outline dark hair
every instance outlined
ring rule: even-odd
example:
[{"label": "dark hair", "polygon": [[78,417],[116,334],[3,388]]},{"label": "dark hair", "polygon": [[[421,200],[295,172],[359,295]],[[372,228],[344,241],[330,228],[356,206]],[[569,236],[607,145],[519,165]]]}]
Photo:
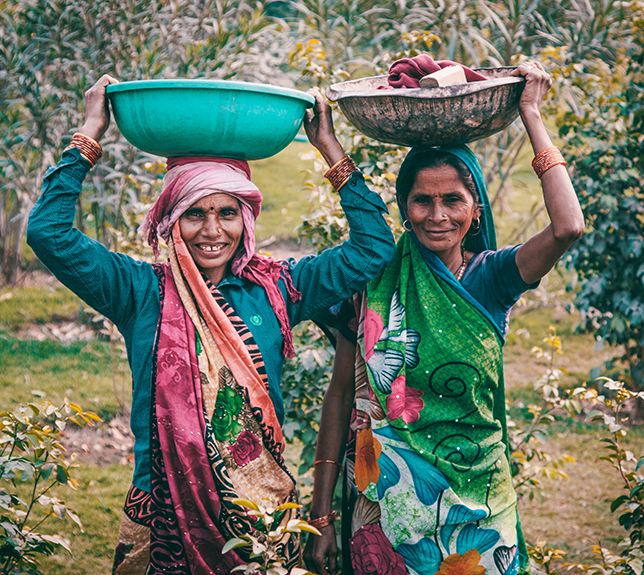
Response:
[{"label": "dark hair", "polygon": [[452,154],[438,150],[429,150],[429,151],[418,154],[404,161],[400,169],[396,182],[396,194],[398,201],[401,206],[406,207],[407,198],[416,180],[418,173],[422,170],[428,168],[438,168],[447,166],[452,167],[456,170],[460,180],[472,196],[476,206],[481,207],[481,201],[472,173],[464,162],[456,156]]}]

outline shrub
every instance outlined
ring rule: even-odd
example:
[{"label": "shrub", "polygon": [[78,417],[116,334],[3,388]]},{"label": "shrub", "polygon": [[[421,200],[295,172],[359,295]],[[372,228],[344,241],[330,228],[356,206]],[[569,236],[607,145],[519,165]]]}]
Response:
[{"label": "shrub", "polygon": [[61,485],[76,489],[78,483],[72,478],[73,457],[69,460],[65,459],[59,437],[60,432],[69,421],[81,426],[101,420],[93,413],[84,411],[77,405],[66,401],[59,409],[45,400],[37,404],[26,404],[13,411],[0,413],[0,574],[27,573],[34,575],[41,573],[36,567],[38,555],[52,555],[61,547],[71,554],[69,540],[61,536],[40,534],[35,530],[52,516],[62,520],[67,516],[82,529],[80,518],[58,498],[52,490]]}]

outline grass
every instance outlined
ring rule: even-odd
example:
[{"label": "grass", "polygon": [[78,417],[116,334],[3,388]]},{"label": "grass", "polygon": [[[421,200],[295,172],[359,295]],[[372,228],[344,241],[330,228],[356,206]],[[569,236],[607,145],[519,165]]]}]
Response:
[{"label": "grass", "polygon": [[294,142],[281,152],[272,158],[251,162],[252,179],[262,193],[264,198],[261,215],[256,223],[256,234],[258,243],[273,238],[277,239],[296,238],[295,228],[301,223],[301,216],[311,210],[307,194],[302,192],[302,186],[308,178],[306,172],[309,162],[303,161],[300,157],[301,153],[311,151],[313,147],[307,143]]},{"label": "grass", "polygon": [[[50,340],[42,341],[23,341],[7,336],[0,339],[0,363],[3,367],[0,373],[0,405],[5,409],[21,403],[34,401],[35,396],[44,398],[57,405],[61,404],[65,397],[106,419],[110,419],[122,409],[116,399],[113,389],[109,344],[102,342],[63,344]],[[115,363],[117,380],[120,390],[124,379],[131,382],[131,376],[125,362],[119,358]]]},{"label": "grass", "polygon": [[[554,458],[568,453],[574,456],[576,463],[568,466],[566,470],[570,477],[569,481],[553,481],[547,487],[547,495],[543,502],[535,498],[531,501],[524,497],[519,504],[519,511],[526,539],[534,543],[540,540],[547,542],[549,547],[560,549],[565,552],[564,562],[580,562],[588,564],[594,561],[591,545],[601,545],[618,552],[617,540],[625,535],[625,531],[617,522],[617,514],[610,513],[610,504],[619,495],[626,492],[617,471],[611,468],[608,462],[598,459],[606,450],[598,441],[597,427],[560,422],[554,426],[550,438],[545,445],[545,451]],[[631,428],[623,446],[641,457],[644,447],[644,430],[640,428]]]},{"label": "grass", "polygon": [[11,332],[15,332],[32,324],[40,324],[52,321],[58,321],[66,319],[76,319],[82,304],[81,300],[65,288],[61,287],[51,288],[22,287],[18,290],[8,287],[0,288],[0,328]]},{"label": "grass", "polygon": [[107,467],[96,467],[84,465],[77,470],[75,476],[81,485],[75,491],[58,489],[57,494],[69,508],[78,513],[84,528],[84,533],[69,519],[62,521],[51,518],[44,524],[41,533],[58,534],[70,539],[73,557],[64,552],[39,560],[41,571],[48,575],[76,575],[105,574],[111,572],[115,548],[125,496],[130,484],[133,470],[131,466],[118,465]]}]

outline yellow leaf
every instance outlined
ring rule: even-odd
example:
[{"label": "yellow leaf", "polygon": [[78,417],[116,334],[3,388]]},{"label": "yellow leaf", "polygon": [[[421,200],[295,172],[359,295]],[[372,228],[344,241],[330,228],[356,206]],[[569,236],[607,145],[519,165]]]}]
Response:
[{"label": "yellow leaf", "polygon": [[259,511],[259,508],[257,504],[251,501],[243,499],[236,499],[232,500],[233,504],[249,508],[254,510],[255,511]]},{"label": "yellow leaf", "polygon": [[297,527],[302,531],[310,532],[319,536],[321,536],[321,534],[317,529],[306,522],[302,521]]},{"label": "yellow leaf", "polygon": [[302,506],[298,504],[289,502],[278,506],[276,509],[278,511],[301,508]]}]

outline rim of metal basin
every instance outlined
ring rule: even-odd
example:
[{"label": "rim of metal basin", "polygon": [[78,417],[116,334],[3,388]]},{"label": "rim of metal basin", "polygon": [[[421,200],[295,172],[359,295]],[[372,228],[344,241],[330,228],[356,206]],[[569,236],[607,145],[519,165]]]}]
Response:
[{"label": "rim of metal basin", "polygon": [[314,106],[315,98],[308,93],[293,89],[266,84],[247,82],[223,80],[197,79],[155,79],[151,80],[144,80],[126,81],[108,85],[106,90],[107,94],[136,90],[142,90],[164,88],[193,88],[220,89],[273,94],[303,100],[310,107]]},{"label": "rim of metal basin", "polygon": [[[429,88],[395,88],[383,90],[374,88],[362,88],[360,86],[368,83],[374,86],[385,85],[388,74],[348,81],[332,85],[327,88],[326,93],[328,99],[335,102],[345,98],[366,97],[383,97],[402,96],[410,98],[427,99],[457,97],[474,93],[499,86],[525,82],[525,78],[521,76],[503,76],[480,81],[441,87]],[[505,67],[501,68],[490,68],[476,69],[476,71],[484,73],[489,70],[512,70],[516,67]]]}]

